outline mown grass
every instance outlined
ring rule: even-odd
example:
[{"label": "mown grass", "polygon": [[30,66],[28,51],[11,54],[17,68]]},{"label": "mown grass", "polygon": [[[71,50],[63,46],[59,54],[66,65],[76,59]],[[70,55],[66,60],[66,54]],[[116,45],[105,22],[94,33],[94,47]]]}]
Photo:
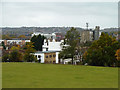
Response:
[{"label": "mown grass", "polygon": [[118,68],[106,67],[85,66],[77,65],[64,65],[48,64],[30,63],[3,63],[2,66],[2,87],[5,88],[117,88],[118,86]]}]

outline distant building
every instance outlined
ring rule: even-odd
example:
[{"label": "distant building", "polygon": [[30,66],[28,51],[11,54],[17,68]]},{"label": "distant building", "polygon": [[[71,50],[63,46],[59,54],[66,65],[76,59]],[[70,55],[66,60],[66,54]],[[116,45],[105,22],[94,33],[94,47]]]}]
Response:
[{"label": "distant building", "polygon": [[5,45],[15,45],[13,44],[21,45],[25,45],[27,43],[25,42],[30,42],[30,40],[0,40],[0,45],[3,41]]},{"label": "distant building", "polygon": [[80,41],[82,43],[84,43],[88,41],[92,41],[93,39],[93,31],[89,30],[83,30],[85,31],[81,31],[80,36],[81,36]]},{"label": "distant building", "polygon": [[100,30],[100,27],[98,26],[96,26],[94,31],[93,32],[93,40],[98,40],[100,36],[100,32],[99,34]]},{"label": "distant building", "polygon": [[55,33],[56,35],[56,41],[60,41],[64,39],[64,35],[61,33]]},{"label": "distant building", "polygon": [[46,34],[38,32],[34,32],[31,36],[33,37],[35,34],[36,36],[40,34],[40,35],[44,36],[48,39],[52,39],[50,40],[55,39],[57,41],[63,40],[64,36],[61,34],[63,33],[57,32]]},{"label": "distant building", "polygon": [[55,33],[47,34],[42,33],[38,32],[34,32],[31,36],[33,37],[35,34],[36,36],[40,34],[40,35],[44,36],[48,39],[56,39],[56,37]]}]

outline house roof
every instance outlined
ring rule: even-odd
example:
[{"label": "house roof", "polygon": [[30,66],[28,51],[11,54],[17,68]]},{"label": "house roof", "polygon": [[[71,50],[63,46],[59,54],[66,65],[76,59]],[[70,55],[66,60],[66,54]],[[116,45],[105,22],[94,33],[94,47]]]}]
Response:
[{"label": "house roof", "polygon": [[34,53],[46,53],[57,52],[61,52],[59,51],[38,51]]}]

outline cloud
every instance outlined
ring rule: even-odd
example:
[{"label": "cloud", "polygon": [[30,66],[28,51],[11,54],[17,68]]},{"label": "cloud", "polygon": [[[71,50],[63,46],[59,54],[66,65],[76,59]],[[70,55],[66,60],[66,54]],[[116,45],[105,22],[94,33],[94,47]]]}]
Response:
[{"label": "cloud", "polygon": [[34,3],[28,2],[4,2],[2,6],[3,14],[2,12],[3,18],[3,26],[41,26],[79,26],[84,27],[86,22],[89,22],[91,27],[94,27],[95,25],[99,25],[102,27],[117,27],[117,19],[118,12],[117,3],[115,2],[100,2],[102,3],[94,2],[56,2],[32,2]]}]

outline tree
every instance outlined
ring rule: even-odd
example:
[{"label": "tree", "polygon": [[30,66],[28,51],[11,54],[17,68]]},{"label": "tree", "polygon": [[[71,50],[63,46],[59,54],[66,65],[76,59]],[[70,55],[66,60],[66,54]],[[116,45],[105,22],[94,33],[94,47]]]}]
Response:
[{"label": "tree", "polygon": [[2,35],[2,39],[11,39],[11,38],[8,34],[6,35]]},{"label": "tree", "polygon": [[24,57],[24,61],[31,62],[38,60],[37,59],[34,55],[26,53],[25,53]]},{"label": "tree", "polygon": [[[68,58],[69,57],[72,58],[72,64],[73,64],[74,56],[75,55],[77,48],[79,46],[80,37],[79,37],[80,36],[79,32],[73,27],[69,31],[67,31],[67,34],[65,35],[65,38],[64,41],[62,45],[63,45],[62,52],[60,53],[60,56],[61,58]],[[64,45],[67,45],[67,46],[64,46]],[[63,44],[65,44],[63,45]]]},{"label": "tree", "polygon": [[8,62],[9,60],[9,54],[6,54],[2,56],[2,62]]},{"label": "tree", "polygon": [[25,51],[24,60],[25,61],[29,62],[36,61],[36,58],[32,53],[36,52],[35,51],[34,47],[32,42],[28,42],[25,47]]},{"label": "tree", "polygon": [[3,41],[2,42],[3,49],[6,49],[6,47]]},{"label": "tree", "polygon": [[116,52],[116,55],[115,53],[117,60],[119,60],[120,62],[120,50],[119,48]]},{"label": "tree", "polygon": [[118,66],[120,67],[120,49],[117,50],[115,55],[118,62]]},{"label": "tree", "polygon": [[36,50],[34,48],[33,42],[27,42],[25,46],[25,53],[34,53]]},{"label": "tree", "polygon": [[12,46],[10,50],[13,51],[15,50],[18,51],[20,50],[20,47],[18,46]]},{"label": "tree", "polygon": [[17,38],[24,39],[27,37],[25,35],[21,35]]},{"label": "tree", "polygon": [[13,50],[10,54],[10,61],[13,62],[22,62],[23,61],[22,54],[17,50]]},{"label": "tree", "polygon": [[119,43],[116,39],[111,36],[107,35],[109,34],[102,33],[99,39],[99,40],[93,42],[89,49],[88,49],[86,54],[84,54],[84,62],[90,64],[88,65],[99,66],[112,66],[117,63],[116,56],[115,58],[115,53],[118,48],[120,48],[120,44]]},{"label": "tree", "polygon": [[38,36],[34,35],[31,39],[31,42],[33,42],[34,48],[35,49],[38,51],[42,51],[42,46],[44,42],[45,37],[40,35],[40,33]]}]

